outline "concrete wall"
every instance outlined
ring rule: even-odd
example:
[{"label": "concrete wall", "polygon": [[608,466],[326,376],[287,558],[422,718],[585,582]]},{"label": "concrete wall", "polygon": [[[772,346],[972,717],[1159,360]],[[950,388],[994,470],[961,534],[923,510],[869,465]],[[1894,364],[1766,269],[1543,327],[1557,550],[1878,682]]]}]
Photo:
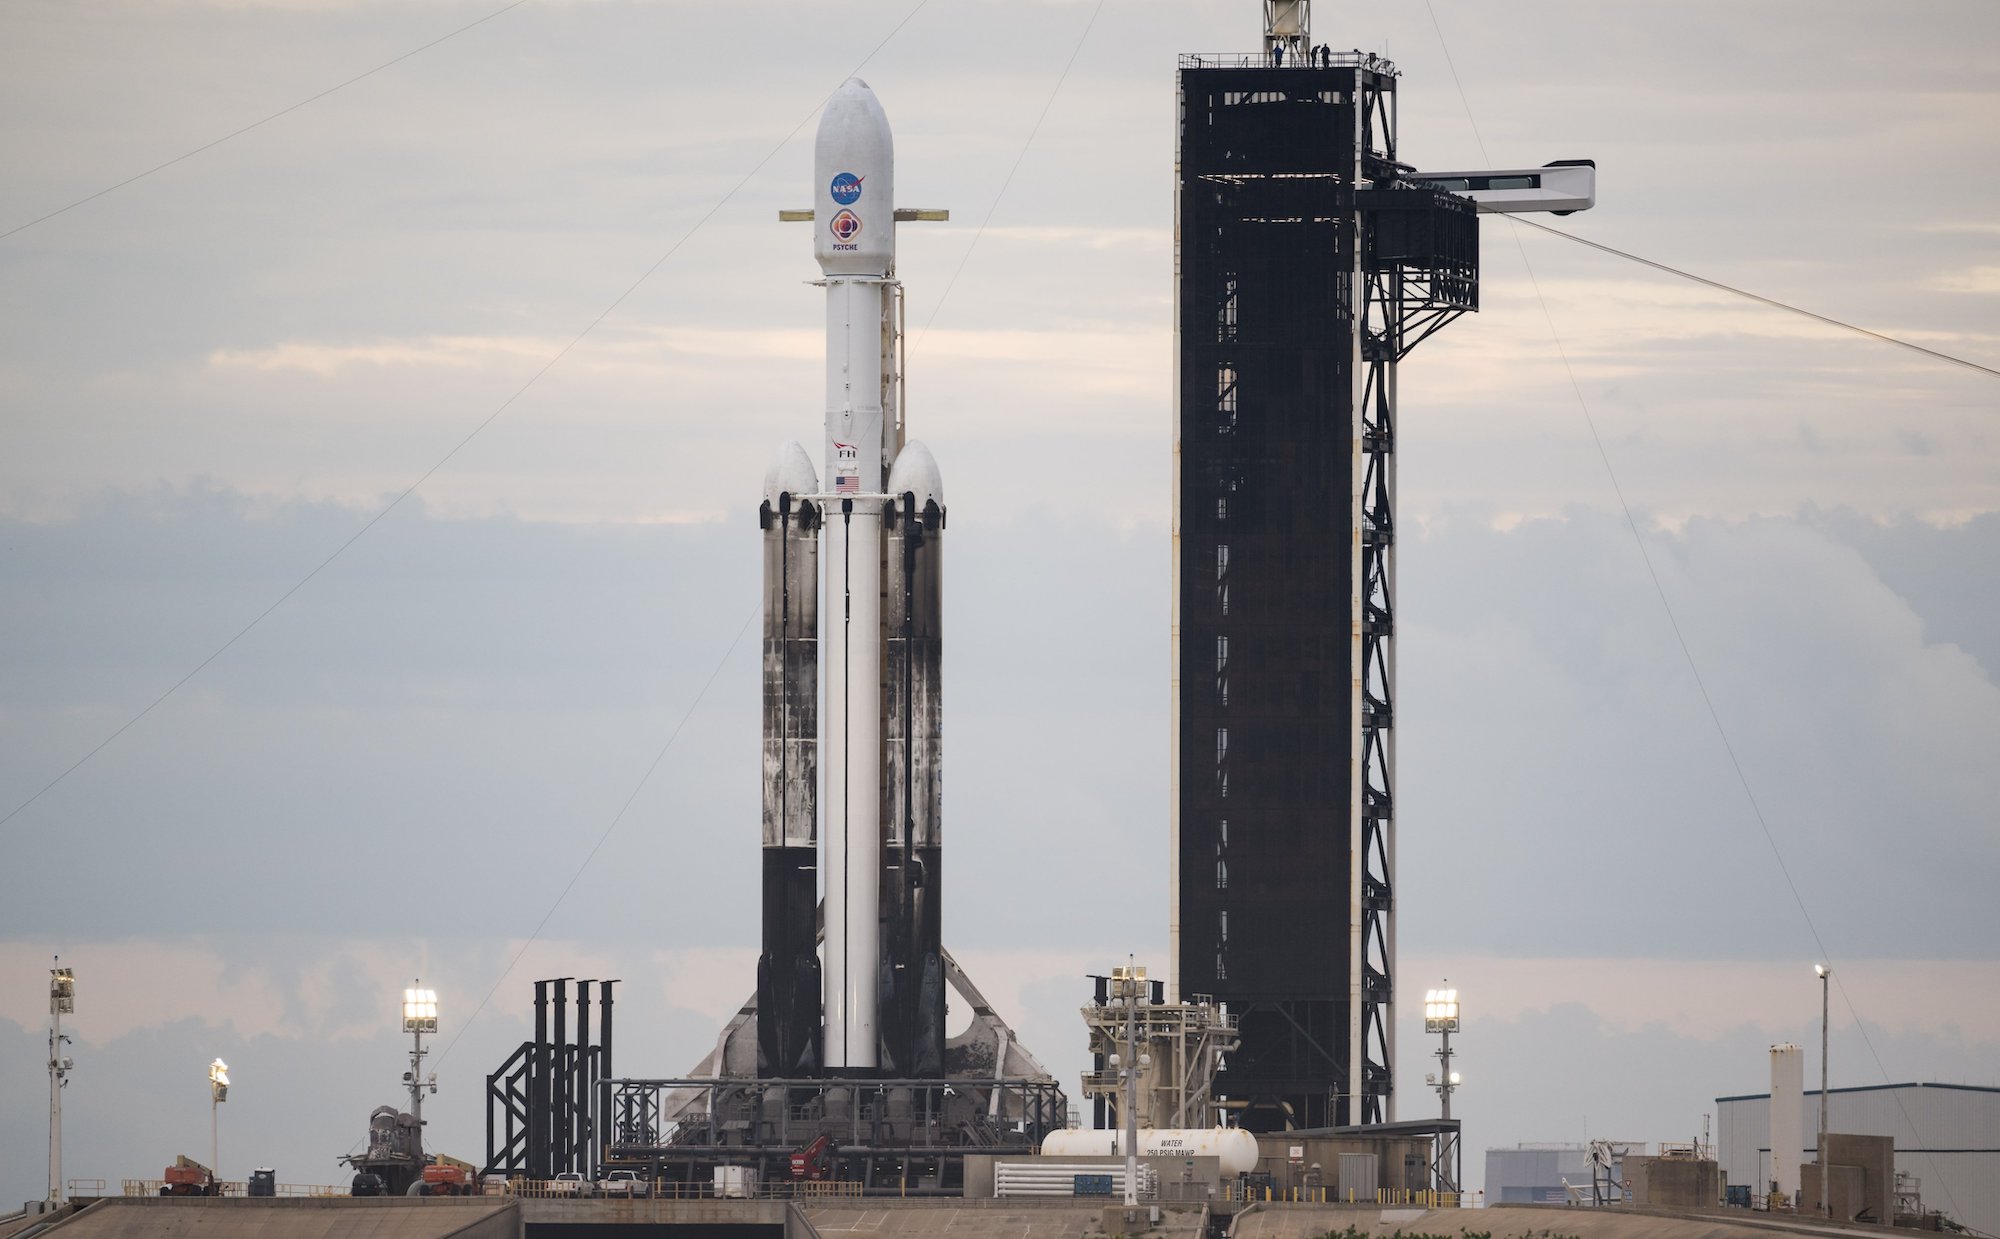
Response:
[{"label": "concrete wall", "polygon": [[524,1198],[520,1200],[521,1217],[528,1225],[639,1224],[666,1225],[690,1225],[711,1224],[784,1226],[793,1210],[791,1202],[783,1200],[653,1199],[592,1198],[588,1199]]},{"label": "concrete wall", "polygon": [[1631,1155],[1623,1159],[1622,1174],[1632,1185],[1632,1205],[1674,1208],[1709,1208],[1721,1203],[1720,1169],[1715,1161]]},{"label": "concrete wall", "polygon": [[[1895,1156],[1892,1137],[1828,1132],[1826,1158],[1828,1165],[1826,1203],[1835,1219],[1893,1225]],[[1821,1203],[1819,1169],[1815,1162],[1802,1165],[1802,1189],[1798,1209],[1803,1214],[1819,1213]]]},{"label": "concrete wall", "polygon": [[105,1198],[43,1232],[53,1239],[180,1239],[191,1234],[218,1239],[320,1239],[332,1233],[356,1239],[520,1239],[523,1221],[516,1202],[476,1198],[269,1198]]}]

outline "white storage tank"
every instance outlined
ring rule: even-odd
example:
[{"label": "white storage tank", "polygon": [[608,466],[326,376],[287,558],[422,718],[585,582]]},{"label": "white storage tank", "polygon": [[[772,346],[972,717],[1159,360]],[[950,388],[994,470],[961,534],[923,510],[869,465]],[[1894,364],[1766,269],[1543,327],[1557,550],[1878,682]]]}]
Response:
[{"label": "white storage tank", "polygon": [[1798,1045],[1785,1043],[1771,1046],[1770,1150],[1769,1181],[1787,1201],[1796,1201],[1800,1190],[1803,1149],[1803,1060]]},{"label": "white storage tank", "polygon": [[[1259,1156],[1256,1136],[1246,1130],[1216,1127],[1211,1129],[1141,1129],[1138,1133],[1138,1155],[1145,1158],[1192,1157],[1216,1157],[1224,1178],[1254,1170]],[[1044,1156],[1124,1156],[1124,1130],[1070,1129],[1055,1131],[1046,1137],[1041,1151]]]}]

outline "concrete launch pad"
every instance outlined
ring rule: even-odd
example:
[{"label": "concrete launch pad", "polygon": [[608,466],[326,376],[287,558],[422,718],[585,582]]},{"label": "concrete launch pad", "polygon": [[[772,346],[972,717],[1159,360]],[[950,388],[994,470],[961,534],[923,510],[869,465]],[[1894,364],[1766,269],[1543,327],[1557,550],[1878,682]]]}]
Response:
[{"label": "concrete launch pad", "polygon": [[1232,1239],[1315,1239],[1352,1228],[1374,1236],[1458,1236],[1467,1232],[1490,1235],[1490,1239],[1627,1239],[1773,1239],[1773,1232],[1856,1239],[1885,1233],[1881,1226],[1830,1225],[1815,1219],[1784,1215],[1751,1214],[1743,1210],[1666,1210],[1528,1205],[1499,1205],[1475,1210],[1269,1203],[1250,1206],[1236,1216],[1228,1233]]},{"label": "concrete launch pad", "polygon": [[102,1199],[36,1233],[62,1239],[256,1236],[260,1239],[569,1239],[573,1236],[670,1235],[812,1239],[864,1233],[876,1236],[1012,1236],[1021,1239],[1089,1239],[1116,1234],[1169,1237],[1224,1233],[1232,1239],[1320,1239],[1352,1230],[1366,1236],[1459,1236],[1470,1233],[1502,1239],[1771,1239],[1774,1232],[1831,1239],[1859,1239],[1886,1229],[1735,1210],[1655,1210],[1509,1205],[1473,1210],[1322,1204],[1259,1203],[1241,1207],[1233,1216],[1196,1205],[1162,1205],[1157,1223],[1146,1205],[1129,1227],[1119,1207],[1066,1199],[985,1201],[938,1199],[798,1200],[577,1200],[504,1198],[255,1199],[140,1198]]},{"label": "concrete launch pad", "polygon": [[37,1234],[66,1239],[165,1239],[190,1235],[220,1239],[519,1239],[522,1233],[521,1211],[515,1201],[479,1198],[350,1198],[248,1199],[178,1197],[123,1197],[98,1200]]}]

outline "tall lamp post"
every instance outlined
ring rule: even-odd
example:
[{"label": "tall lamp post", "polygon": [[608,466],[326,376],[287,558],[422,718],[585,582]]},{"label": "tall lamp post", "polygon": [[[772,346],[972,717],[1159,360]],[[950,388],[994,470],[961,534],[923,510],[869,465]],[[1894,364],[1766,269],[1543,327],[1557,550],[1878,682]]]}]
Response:
[{"label": "tall lamp post", "polygon": [[1822,983],[1822,1076],[1819,1103],[1819,1118],[1817,1142],[1817,1156],[1821,1212],[1823,1217],[1830,1219],[1830,1201],[1828,1183],[1827,1141],[1829,1096],[1828,1089],[1828,1034],[1830,967],[1823,964],[1815,964],[1815,972]]},{"label": "tall lamp post", "polygon": [[[1442,988],[1427,991],[1425,998],[1425,1032],[1439,1034],[1442,1043],[1436,1054],[1440,1061],[1440,1071],[1434,1082],[1441,1101],[1441,1119],[1448,1122],[1451,1118],[1451,1097],[1460,1080],[1459,1075],[1451,1070],[1451,1052],[1450,1035],[1460,1029],[1460,1006],[1456,989]],[[1449,1158],[1439,1158],[1439,1178],[1450,1177],[1439,1186],[1444,1190],[1454,1192],[1459,1190],[1459,1141],[1452,1136]]]},{"label": "tall lamp post", "polygon": [[1146,972],[1128,963],[1126,968],[1114,970],[1113,980],[1118,996],[1126,1000],[1127,1012],[1126,1045],[1123,1060],[1119,1065],[1123,1086],[1121,1108],[1124,1128],[1126,1172],[1125,1177],[1124,1204],[1127,1209],[1135,1209],[1138,1203],[1137,1154],[1138,1109],[1137,1100],[1139,1070],[1147,1062],[1137,1049],[1137,1011],[1146,987]]},{"label": "tall lamp post", "polygon": [[209,1065],[208,1076],[211,1087],[211,1192],[219,1190],[221,1179],[219,1168],[219,1105],[226,1101],[230,1084],[227,1064],[218,1057]]},{"label": "tall lamp post", "polygon": [[[438,1007],[436,991],[420,988],[406,989],[403,1006],[403,1030],[413,1036],[410,1071],[404,1076],[410,1091],[412,1117],[415,1122],[418,1141],[418,1160],[422,1161],[422,1127],[421,1108],[426,1082],[423,1076],[422,1061],[426,1053],[422,1041],[424,1034],[436,1034],[438,1027]],[[435,1092],[435,1079],[428,1083],[429,1090]]]},{"label": "tall lamp post", "polygon": [[49,1054],[48,1066],[50,1077],[50,1129],[48,1199],[51,1206],[60,1207],[64,1200],[61,1163],[62,1139],[61,1092],[66,1083],[66,1077],[73,1061],[62,1050],[71,1040],[61,1030],[61,1017],[74,1011],[74,980],[72,970],[61,967],[57,956],[55,968],[51,968]]}]

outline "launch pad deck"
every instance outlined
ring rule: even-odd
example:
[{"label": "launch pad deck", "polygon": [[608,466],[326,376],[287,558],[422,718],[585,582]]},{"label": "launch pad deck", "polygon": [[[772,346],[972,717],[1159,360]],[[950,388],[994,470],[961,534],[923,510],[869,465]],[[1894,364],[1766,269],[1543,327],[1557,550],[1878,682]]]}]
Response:
[{"label": "launch pad deck", "polygon": [[656,1182],[703,1183],[721,1166],[752,1167],[765,1184],[793,1178],[792,1157],[824,1138],[825,1178],[852,1184],[866,1194],[958,1193],[964,1184],[964,1158],[971,1154],[1033,1155],[1049,1132],[1067,1125],[1067,1103],[1059,1086],[1047,1079],[785,1079],[689,1078],[610,1081],[612,1128],[606,1166],[642,1170]]}]

